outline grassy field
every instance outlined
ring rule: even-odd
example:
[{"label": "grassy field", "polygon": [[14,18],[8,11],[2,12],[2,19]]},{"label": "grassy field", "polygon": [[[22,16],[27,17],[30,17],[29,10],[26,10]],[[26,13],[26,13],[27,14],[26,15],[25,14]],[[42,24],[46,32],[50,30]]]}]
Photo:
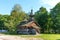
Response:
[{"label": "grassy field", "polygon": [[[41,38],[45,40],[60,40],[60,34],[39,34],[39,35],[10,35],[10,36],[17,36],[17,37],[22,37],[22,38]],[[7,35],[6,33],[5,35]],[[0,34],[1,35],[1,34]],[[9,34],[8,34],[9,35]]]},{"label": "grassy field", "polygon": [[45,39],[46,40],[60,40],[60,34],[42,34],[41,38]]},{"label": "grassy field", "polygon": [[27,35],[29,36],[25,35],[21,35],[21,37],[23,37],[28,38],[26,37],[31,38],[29,37],[34,38],[41,38],[45,40],[60,40],[60,34],[42,34],[38,35]]}]

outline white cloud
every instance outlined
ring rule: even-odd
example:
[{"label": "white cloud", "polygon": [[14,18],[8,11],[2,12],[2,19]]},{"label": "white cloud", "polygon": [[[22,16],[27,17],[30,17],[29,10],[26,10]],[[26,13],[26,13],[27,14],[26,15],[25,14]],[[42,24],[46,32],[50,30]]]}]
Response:
[{"label": "white cloud", "polygon": [[40,4],[45,7],[46,7],[48,11],[50,9],[53,8],[59,1],[60,3],[60,0],[40,0]]},{"label": "white cloud", "polygon": [[41,1],[45,4],[51,5],[49,6],[55,6],[59,1],[60,3],[60,0],[43,0]]}]

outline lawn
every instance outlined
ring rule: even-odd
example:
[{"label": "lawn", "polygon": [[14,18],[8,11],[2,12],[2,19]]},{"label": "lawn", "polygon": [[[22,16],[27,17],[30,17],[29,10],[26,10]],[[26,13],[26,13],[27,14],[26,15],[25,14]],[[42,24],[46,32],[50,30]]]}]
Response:
[{"label": "lawn", "polygon": [[25,37],[26,39],[26,37],[31,38],[29,37],[34,38],[43,38],[45,40],[60,40],[60,34],[42,34],[38,35],[27,35],[29,36],[25,35],[21,35],[21,37]]},{"label": "lawn", "polygon": [[[26,39],[33,38],[40,38],[46,40],[60,40],[60,34],[40,34],[38,35],[10,35],[11,37],[14,36],[20,37],[23,38],[28,38]],[[10,34],[5,34],[5,36],[6,36]],[[4,36],[3,34],[2,36]],[[0,35],[1,35],[1,34],[0,33]]]},{"label": "lawn", "polygon": [[41,38],[44,38],[46,40],[60,40],[60,34],[42,34]]}]

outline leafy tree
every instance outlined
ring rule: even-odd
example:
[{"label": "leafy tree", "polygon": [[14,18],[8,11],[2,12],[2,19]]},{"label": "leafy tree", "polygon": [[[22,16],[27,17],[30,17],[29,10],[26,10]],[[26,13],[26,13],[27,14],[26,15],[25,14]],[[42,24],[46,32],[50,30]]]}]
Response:
[{"label": "leafy tree", "polygon": [[60,33],[59,30],[60,32],[60,2],[58,3],[57,4],[52,10],[51,8],[51,15],[53,23],[52,27],[54,31],[54,33]]},{"label": "leafy tree", "polygon": [[28,16],[27,15],[22,9],[20,5],[18,4],[16,4],[13,9],[11,13],[11,16],[13,19],[17,24],[21,22],[23,19],[24,21],[24,17]]},{"label": "leafy tree", "polygon": [[1,15],[0,13],[0,29],[3,29],[1,28],[6,29],[11,33],[15,33],[16,29],[16,27],[21,21],[25,19],[25,17],[28,18],[27,16],[28,16],[22,9],[20,5],[18,4],[16,4],[13,8],[10,15]]},{"label": "leafy tree", "polygon": [[8,15],[0,15],[0,29],[7,29],[7,26],[6,28],[4,23],[8,20],[7,19]]},{"label": "leafy tree", "polygon": [[9,29],[10,33],[11,31],[15,32],[17,24],[18,25],[23,19],[24,21],[24,17],[28,16],[27,15],[22,9],[20,5],[18,4],[16,4],[13,8],[11,12],[11,15],[7,18],[8,20],[5,24]]},{"label": "leafy tree", "polygon": [[48,17],[48,13],[46,9],[47,8],[41,7],[35,14],[35,18],[37,22],[38,22],[42,29],[41,32],[44,33],[47,29]]}]

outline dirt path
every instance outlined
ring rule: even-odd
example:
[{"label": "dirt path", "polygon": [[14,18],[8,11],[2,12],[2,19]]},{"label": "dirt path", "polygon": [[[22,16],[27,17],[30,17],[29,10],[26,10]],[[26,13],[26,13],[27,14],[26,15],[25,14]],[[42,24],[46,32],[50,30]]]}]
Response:
[{"label": "dirt path", "polygon": [[0,33],[0,40],[44,40],[41,38],[23,38],[19,36],[15,36],[9,35],[1,35]]}]

